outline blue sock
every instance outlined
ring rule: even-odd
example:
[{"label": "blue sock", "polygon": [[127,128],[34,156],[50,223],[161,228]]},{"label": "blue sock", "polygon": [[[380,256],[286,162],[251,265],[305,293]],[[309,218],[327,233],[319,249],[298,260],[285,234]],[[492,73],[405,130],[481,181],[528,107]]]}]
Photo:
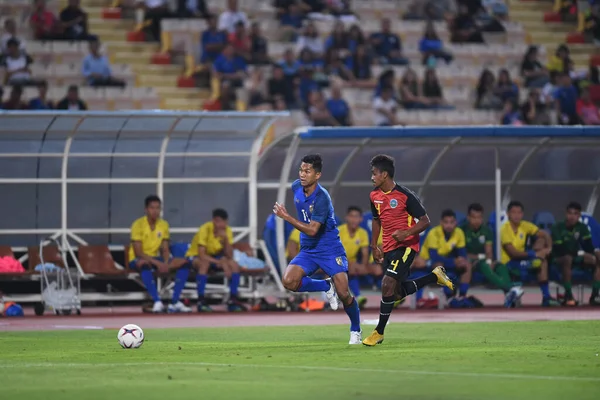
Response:
[{"label": "blue sock", "polygon": [[423,297],[423,288],[422,288],[418,290],[415,295],[416,297],[417,302],[419,300]]},{"label": "blue sock", "polygon": [[297,292],[324,292],[330,289],[330,285],[327,281],[323,280],[317,280],[307,277],[303,277],[301,283],[300,287],[298,288]]},{"label": "blue sock", "polygon": [[351,323],[350,331],[360,332],[360,313],[357,301],[353,298],[352,302],[349,306],[344,305],[344,309],[350,319]]},{"label": "blue sock", "polygon": [[204,298],[205,289],[207,281],[207,275],[203,275],[197,274],[196,278],[198,299],[200,300]]},{"label": "blue sock", "polygon": [[469,288],[469,283],[460,283],[459,288],[459,296],[462,297],[466,296],[467,293]]},{"label": "blue sock", "polygon": [[148,292],[152,298],[154,302],[160,301],[156,284],[152,270],[148,268],[143,268],[140,272],[140,276]]},{"label": "blue sock", "polygon": [[184,265],[177,270],[175,277],[175,282],[173,291],[172,304],[176,304],[180,299],[181,293],[184,288],[188,278],[190,269],[188,266]]},{"label": "blue sock", "polygon": [[539,284],[543,297],[543,298],[547,298],[551,297],[550,294],[549,289],[549,285],[547,281],[545,282],[540,282]]},{"label": "blue sock", "polygon": [[447,298],[453,297],[454,293],[452,290],[445,286],[444,288],[443,286],[443,290]]},{"label": "blue sock", "polygon": [[355,297],[361,296],[360,295],[360,278],[357,276],[351,276],[353,277],[349,277],[349,286],[350,290]]},{"label": "blue sock", "polygon": [[232,296],[237,297],[238,293],[238,289],[240,281],[240,273],[233,273],[230,280],[230,296]]}]

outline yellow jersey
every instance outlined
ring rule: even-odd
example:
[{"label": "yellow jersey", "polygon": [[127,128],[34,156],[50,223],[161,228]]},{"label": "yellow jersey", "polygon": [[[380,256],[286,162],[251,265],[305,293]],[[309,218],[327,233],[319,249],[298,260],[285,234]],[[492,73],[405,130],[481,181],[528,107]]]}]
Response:
[{"label": "yellow jersey", "polygon": [[[223,250],[223,245],[222,241],[223,239],[214,235],[214,223],[211,221],[200,226],[198,231],[193,238],[190,246],[185,256],[188,257],[198,257],[198,246],[202,246],[206,248],[207,255],[212,256],[219,255]],[[231,229],[228,225],[226,228],[226,233],[229,244],[233,244],[233,234]]]},{"label": "yellow jersey", "polygon": [[[352,237],[350,234],[347,224],[343,224],[338,227],[340,239],[345,250],[348,262],[357,262],[357,260],[362,248],[369,247],[369,239],[367,231],[363,228],[359,227],[356,231]],[[364,262],[367,260],[363,260],[363,264]]]},{"label": "yellow jersey", "polygon": [[[296,243],[298,246],[298,250],[300,246],[300,231],[296,229],[293,229],[288,239],[288,243],[291,242]],[[287,250],[287,243],[286,246],[286,253],[285,251],[286,259],[290,258],[289,257],[289,253]]]},{"label": "yellow jersey", "polygon": [[[141,242],[143,253],[151,257],[156,257],[160,256],[160,249],[163,241],[170,239],[169,226],[168,222],[160,218],[157,220],[153,230],[151,227],[146,216],[144,216],[134,221],[131,227],[131,243],[136,242]],[[132,245],[129,250],[129,260],[132,261],[136,258],[135,252]]]},{"label": "yellow jersey", "polygon": [[525,251],[525,249],[528,237],[536,235],[540,229],[537,226],[530,222],[526,221],[521,221],[515,232],[512,227],[510,221],[506,221],[501,227],[500,232],[501,248],[502,246],[501,255],[501,263],[505,264],[512,260],[504,248],[504,245],[508,244],[512,244],[517,251]]},{"label": "yellow jersey", "polygon": [[[380,235],[378,240],[377,245],[381,247],[383,243],[382,239],[383,235],[383,229],[380,230]],[[375,262],[374,259],[372,251],[372,248],[371,251],[371,255],[370,253],[369,263],[372,264]]]},{"label": "yellow jersey", "polygon": [[430,260],[430,255],[429,250],[437,250],[438,255],[445,257],[449,257],[455,249],[466,248],[466,240],[464,231],[457,226],[447,240],[441,225],[438,225],[430,230],[421,249],[420,257],[425,260]]}]

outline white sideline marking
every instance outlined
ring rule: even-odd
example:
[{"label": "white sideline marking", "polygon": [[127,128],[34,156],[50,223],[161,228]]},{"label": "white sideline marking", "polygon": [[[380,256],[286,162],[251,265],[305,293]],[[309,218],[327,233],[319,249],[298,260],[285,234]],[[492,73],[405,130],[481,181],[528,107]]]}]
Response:
[{"label": "white sideline marking", "polygon": [[53,325],[52,328],[59,329],[70,329],[77,330],[75,329],[84,330],[102,330],[105,328],[101,326],[92,326],[86,325],[82,326],[72,325]]},{"label": "white sideline marking", "polygon": [[487,373],[465,372],[437,371],[401,370],[383,369],[330,367],[322,366],[273,365],[253,364],[217,363],[191,362],[127,362],[125,363],[23,363],[0,364],[0,369],[27,368],[66,368],[99,367],[142,366],[204,366],[242,368],[256,368],[306,370],[314,370],[338,372],[363,372],[400,374],[434,376],[448,376],[503,379],[546,380],[573,381],[588,382],[600,382],[600,378],[592,377],[560,376],[535,375],[519,374]]}]

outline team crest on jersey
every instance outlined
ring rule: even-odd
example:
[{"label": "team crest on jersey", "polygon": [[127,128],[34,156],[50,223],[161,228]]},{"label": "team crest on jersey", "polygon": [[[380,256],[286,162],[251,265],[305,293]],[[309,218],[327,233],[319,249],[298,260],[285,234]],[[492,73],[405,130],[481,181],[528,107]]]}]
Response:
[{"label": "team crest on jersey", "polygon": [[309,212],[312,213],[314,208],[314,204],[310,204],[312,205],[309,205]]},{"label": "team crest on jersey", "polygon": [[486,236],[482,235],[480,236],[479,237],[479,241],[481,244],[485,243],[485,237]]},{"label": "team crest on jersey", "polygon": [[397,199],[391,199],[390,202],[390,207],[393,209],[397,207],[398,206],[398,202]]},{"label": "team crest on jersey", "polygon": [[522,232],[519,236],[520,239],[523,239],[524,237],[523,233]]},{"label": "team crest on jersey", "polygon": [[295,202],[298,203],[299,203],[299,199],[295,197],[294,198]]},{"label": "team crest on jersey", "polygon": [[162,232],[158,232],[157,235],[158,238],[161,238],[162,236]]},{"label": "team crest on jersey", "polygon": [[336,257],[336,263],[340,266],[342,266],[343,265],[342,258],[343,257]]},{"label": "team crest on jersey", "polygon": [[577,240],[579,240],[580,234],[579,232],[575,232],[574,234],[574,238]]}]

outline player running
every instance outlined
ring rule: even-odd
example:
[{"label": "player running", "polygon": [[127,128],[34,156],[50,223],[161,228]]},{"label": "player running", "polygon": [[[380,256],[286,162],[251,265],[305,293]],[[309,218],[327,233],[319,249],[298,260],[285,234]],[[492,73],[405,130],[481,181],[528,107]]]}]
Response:
[{"label": "player running", "polygon": [[[367,346],[374,346],[383,342],[384,338],[384,330],[394,306],[395,302],[418,291],[426,285],[436,283],[454,290],[454,286],[451,280],[447,276],[443,267],[435,267],[431,273],[414,280],[407,280],[410,273],[410,267],[419,250],[420,243],[419,234],[431,224],[424,207],[414,193],[406,187],[396,184],[394,180],[395,167],[393,158],[386,155],[377,155],[370,162],[372,175],[371,179],[375,188],[370,195],[373,218],[371,247],[375,261],[382,264],[385,274],[382,281],[382,296],[378,326],[362,343]],[[383,250],[376,244],[381,230],[383,230]]]},{"label": "player running", "polygon": [[[300,237],[300,252],[291,260],[284,273],[282,281],[285,288],[294,292],[325,292],[332,310],[338,310],[338,296],[351,322],[349,344],[360,344],[362,340],[361,334],[359,308],[357,302],[349,291],[348,282],[348,263],[345,251],[340,240],[333,207],[329,193],[317,183],[321,176],[322,166],[322,160],[320,155],[307,155],[302,158],[299,173],[300,178],[293,183],[294,200],[300,220],[290,216],[286,210],[285,206],[275,203],[273,211],[277,216],[288,222],[301,232]],[[324,280],[317,280],[309,277],[319,269],[331,278]]]}]

